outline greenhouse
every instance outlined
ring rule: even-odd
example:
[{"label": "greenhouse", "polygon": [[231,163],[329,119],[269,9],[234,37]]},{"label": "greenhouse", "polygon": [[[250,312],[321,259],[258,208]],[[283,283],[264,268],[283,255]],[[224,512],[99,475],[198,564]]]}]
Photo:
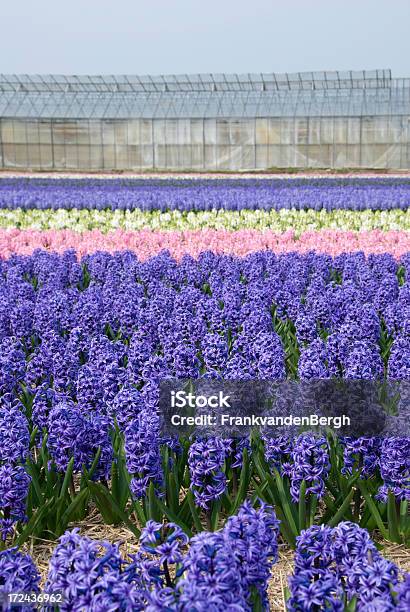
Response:
[{"label": "greenhouse", "polygon": [[167,76],[58,76],[0,75],[0,167],[9,169],[106,171],[179,170],[211,171],[280,168],[357,168],[410,169],[410,78],[393,78],[390,70],[297,73],[291,74],[207,74]]}]

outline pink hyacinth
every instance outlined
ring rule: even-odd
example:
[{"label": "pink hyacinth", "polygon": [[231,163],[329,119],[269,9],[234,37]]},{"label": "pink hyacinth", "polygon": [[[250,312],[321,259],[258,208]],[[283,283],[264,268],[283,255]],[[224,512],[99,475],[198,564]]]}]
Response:
[{"label": "pink hyacinth", "polygon": [[302,253],[313,251],[334,256],[343,252],[362,251],[366,254],[390,252],[397,259],[410,250],[410,232],[402,231],[384,231],[376,230],[359,232],[336,230],[306,231],[298,239],[292,230],[282,233],[249,229],[234,231],[219,229],[207,229],[183,231],[154,231],[150,230],[130,231],[116,230],[104,234],[98,230],[87,231],[80,233],[69,230],[49,230],[45,231],[9,229],[0,229],[0,256],[5,258],[13,254],[27,255],[39,248],[60,253],[73,247],[80,256],[100,250],[110,252],[129,250],[136,252],[142,261],[166,249],[178,260],[186,253],[196,257],[203,251],[211,250],[216,253],[234,254],[238,256],[244,256],[252,252],[267,249],[280,253],[296,251]]}]

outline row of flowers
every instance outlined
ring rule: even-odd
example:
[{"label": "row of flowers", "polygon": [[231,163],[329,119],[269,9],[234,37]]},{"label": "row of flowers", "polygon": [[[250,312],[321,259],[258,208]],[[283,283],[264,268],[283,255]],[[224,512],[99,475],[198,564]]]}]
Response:
[{"label": "row of flowers", "polygon": [[100,252],[79,261],[73,251],[60,256],[40,251],[29,257],[15,256],[0,263],[0,500],[2,537],[5,541],[24,540],[32,534],[42,537],[61,534],[70,521],[86,515],[92,498],[107,523],[130,522],[130,512],[141,522],[166,516],[189,530],[189,523],[198,531],[204,519],[213,530],[253,491],[278,509],[283,536],[293,545],[299,532],[319,518],[326,521],[353,520],[370,529],[378,528],[384,536],[398,542],[408,537],[410,525],[407,511],[410,491],[409,441],[403,428],[381,444],[375,439],[337,442],[305,434],[294,439],[264,440],[176,440],[160,434],[158,413],[159,383],[163,378],[299,379],[407,379],[410,368],[409,318],[410,314],[409,255],[399,263],[390,255],[368,257],[358,253],[340,256],[255,253],[243,259],[206,253],[195,260],[186,255],[179,264],[166,253],[144,262],[128,251],[111,256]]},{"label": "row of flowers", "polygon": [[237,210],[269,210],[294,209],[333,210],[337,209],[358,210],[373,210],[408,209],[410,205],[410,182],[407,178],[341,179],[269,179],[215,180],[113,179],[52,179],[11,178],[0,180],[0,207],[7,209],[21,208],[28,209],[113,209],[128,210],[139,209],[145,211],[155,210],[208,211],[216,209]]},{"label": "row of flowers", "polygon": [[[56,603],[61,611],[102,610],[162,612],[202,611],[206,610],[240,612],[270,609],[267,590],[270,571],[278,559],[278,521],[272,508],[263,504],[257,511],[246,502],[219,532],[203,532],[190,539],[176,524],[148,521],[139,538],[139,552],[123,558],[118,545],[79,536],[78,530],[68,531],[62,536],[51,557],[44,591],[40,594],[40,575],[31,557],[15,548],[0,552],[0,595],[3,599],[5,612],[15,609],[10,603],[14,593],[26,594],[25,610],[34,610],[29,598],[34,596],[45,602],[44,609],[55,609]],[[295,568],[284,594],[288,612],[310,612],[314,610],[324,610],[369,612],[375,610],[407,612],[410,606],[410,576],[381,555],[365,530],[352,523],[342,522],[336,528],[315,526],[303,531],[298,538],[294,560]]]},{"label": "row of flowers", "polygon": [[223,209],[208,211],[184,211],[174,210],[166,212],[157,211],[125,210],[49,209],[45,210],[16,208],[2,210],[0,218],[0,227],[38,230],[69,229],[81,232],[97,229],[104,233],[118,229],[130,231],[149,229],[157,231],[172,230],[182,231],[204,229],[223,229],[231,231],[250,229],[283,232],[293,229],[297,236],[306,231],[318,231],[324,229],[331,229],[347,231],[397,230],[410,231],[410,209],[352,211],[348,210],[316,211],[312,209],[303,210],[285,209],[265,211],[255,210],[228,211]]},{"label": "row of flowers", "polygon": [[306,231],[299,235],[292,230],[280,233],[269,230],[246,229],[235,231],[224,229],[207,229],[180,231],[175,230],[165,231],[142,230],[136,231],[115,230],[105,233],[96,229],[89,231],[79,232],[72,230],[40,230],[0,229],[0,257],[6,258],[15,254],[30,255],[37,249],[63,254],[66,250],[75,249],[80,257],[100,251],[111,253],[127,250],[136,253],[142,261],[166,251],[179,261],[186,255],[198,258],[203,251],[243,257],[259,251],[271,250],[275,253],[305,253],[314,252],[336,256],[343,253],[362,252],[367,255],[389,253],[397,260],[410,251],[410,232],[398,230],[386,231],[375,230],[358,232],[337,230]]}]

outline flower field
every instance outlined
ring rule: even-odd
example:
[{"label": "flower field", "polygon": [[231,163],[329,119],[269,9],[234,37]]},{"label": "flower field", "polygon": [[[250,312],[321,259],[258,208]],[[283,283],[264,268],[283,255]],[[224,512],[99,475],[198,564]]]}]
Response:
[{"label": "flower field", "polygon": [[[292,550],[293,571],[285,581],[282,597],[289,612],[325,610],[410,610],[410,575],[388,557],[389,542],[406,552],[406,569],[410,556],[410,442],[406,382],[410,377],[410,180],[405,178],[164,180],[0,178],[0,595],[5,610],[28,609],[190,611],[273,610],[267,591],[281,549]],[[170,437],[163,433],[159,408],[160,382],[170,378],[182,379],[304,381],[396,381],[401,387],[404,421],[385,436],[351,436],[301,431],[273,436],[257,431],[246,437]],[[77,530],[93,515],[112,532],[125,526],[138,549],[126,556],[115,540],[97,540]],[[46,573],[40,576],[35,555],[37,542],[54,542]],[[10,601],[13,593],[32,595],[33,600]]]},{"label": "flower field", "polygon": [[188,179],[165,180],[161,179],[73,179],[7,178],[2,180],[0,186],[0,208],[49,209],[97,209],[130,210],[139,209],[143,211],[157,210],[162,211],[176,210],[180,211],[251,210],[311,209],[316,210],[376,210],[407,209],[410,204],[410,178],[350,178],[308,179],[304,178],[286,179],[229,179],[224,180]]}]

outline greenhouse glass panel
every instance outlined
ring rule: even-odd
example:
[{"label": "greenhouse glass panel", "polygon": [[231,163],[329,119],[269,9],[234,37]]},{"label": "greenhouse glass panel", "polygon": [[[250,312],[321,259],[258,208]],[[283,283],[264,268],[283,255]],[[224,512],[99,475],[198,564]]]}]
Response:
[{"label": "greenhouse glass panel", "polygon": [[186,168],[187,164],[196,169],[231,169],[298,166],[355,167],[375,167],[408,168],[410,101],[410,78],[394,78],[388,68],[363,71],[322,71],[299,73],[286,73],[150,75],[69,76],[65,75],[0,75],[0,166],[22,168],[26,164],[46,169],[81,169]]}]

